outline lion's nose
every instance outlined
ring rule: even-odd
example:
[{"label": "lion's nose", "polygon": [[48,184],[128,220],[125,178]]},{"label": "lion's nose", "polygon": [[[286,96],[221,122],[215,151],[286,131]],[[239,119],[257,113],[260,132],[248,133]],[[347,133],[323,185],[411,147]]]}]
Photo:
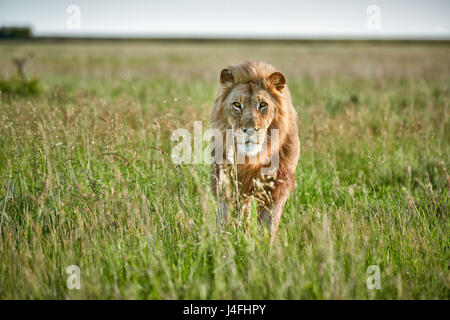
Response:
[{"label": "lion's nose", "polygon": [[250,135],[251,135],[258,131],[260,129],[256,127],[252,128],[243,128],[242,131],[247,134]]}]

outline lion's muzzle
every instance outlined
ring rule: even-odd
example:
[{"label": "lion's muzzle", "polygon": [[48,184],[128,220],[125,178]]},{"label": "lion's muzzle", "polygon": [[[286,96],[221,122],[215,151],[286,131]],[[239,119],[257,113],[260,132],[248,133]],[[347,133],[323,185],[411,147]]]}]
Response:
[{"label": "lion's muzzle", "polygon": [[235,134],[238,153],[251,157],[258,155],[262,151],[265,138],[266,134],[266,130],[263,130],[259,128],[243,128],[236,130]]}]

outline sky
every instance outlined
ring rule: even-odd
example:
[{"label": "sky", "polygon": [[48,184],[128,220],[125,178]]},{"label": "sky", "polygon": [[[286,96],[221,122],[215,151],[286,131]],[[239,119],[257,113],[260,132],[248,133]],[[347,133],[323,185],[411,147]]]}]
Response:
[{"label": "sky", "polygon": [[347,0],[302,1],[298,0],[247,0],[159,0],[129,0],[125,1],[111,0],[34,0],[0,0],[0,26],[23,25],[30,25],[37,36],[49,36],[170,37],[294,38],[422,38],[450,39],[450,0],[367,0],[352,1]]}]

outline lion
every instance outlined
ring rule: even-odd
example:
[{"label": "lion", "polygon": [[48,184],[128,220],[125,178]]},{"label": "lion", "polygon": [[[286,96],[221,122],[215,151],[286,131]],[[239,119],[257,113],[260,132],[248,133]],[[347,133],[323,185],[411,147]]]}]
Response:
[{"label": "lion", "polygon": [[[218,219],[220,226],[228,221],[228,212],[233,192],[238,195],[236,202],[241,217],[246,215],[247,221],[250,217],[250,205],[252,198],[257,201],[258,223],[268,225],[270,232],[270,244],[274,240],[285,204],[290,194],[295,188],[295,173],[300,154],[300,142],[298,134],[297,113],[293,107],[285,76],[271,65],[260,61],[248,61],[231,66],[221,71],[219,90],[211,116],[211,128],[219,130],[223,139],[212,143],[230,146],[225,139],[229,130],[233,133],[232,148],[214,148],[212,153],[216,159],[212,166],[212,181],[214,193],[218,200]],[[272,168],[275,160],[277,166],[271,171],[266,169]],[[278,137],[277,141],[272,141],[274,136]],[[243,161],[236,161],[237,155]],[[217,150],[221,150],[220,154],[214,154]]]}]

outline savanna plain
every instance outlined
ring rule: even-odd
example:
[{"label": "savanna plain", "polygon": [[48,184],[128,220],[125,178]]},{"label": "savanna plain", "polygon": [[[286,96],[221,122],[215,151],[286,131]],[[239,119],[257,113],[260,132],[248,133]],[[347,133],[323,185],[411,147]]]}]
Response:
[{"label": "savanna plain", "polygon": [[[122,41],[0,42],[0,299],[446,299],[450,298],[449,248],[450,128],[449,121],[450,43],[342,42]],[[286,77],[298,115],[301,154],[297,172],[297,186],[286,205],[275,242],[270,247],[266,230],[257,224],[254,207],[249,227],[238,221],[220,232],[216,220],[216,203],[210,188],[209,164],[175,164],[171,159],[171,132],[181,127],[193,131],[194,121],[201,121],[206,130],[218,86],[219,72],[229,64],[255,58],[275,65]],[[68,289],[66,268],[74,264],[80,268],[80,289]],[[367,287],[368,266],[379,267],[380,288]],[[22,77],[17,71],[17,57],[27,57]]]}]

